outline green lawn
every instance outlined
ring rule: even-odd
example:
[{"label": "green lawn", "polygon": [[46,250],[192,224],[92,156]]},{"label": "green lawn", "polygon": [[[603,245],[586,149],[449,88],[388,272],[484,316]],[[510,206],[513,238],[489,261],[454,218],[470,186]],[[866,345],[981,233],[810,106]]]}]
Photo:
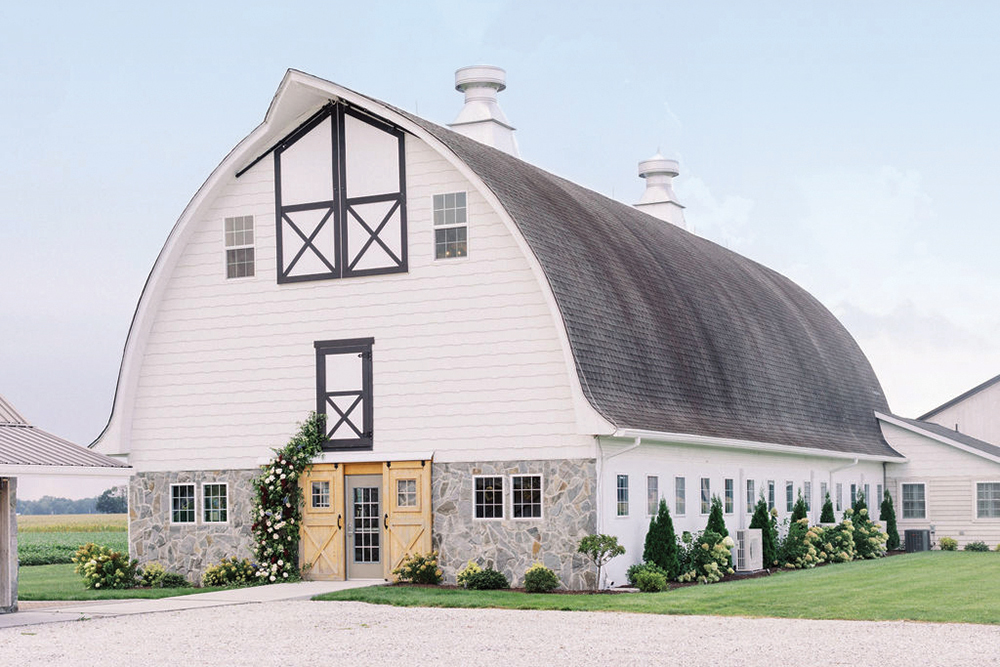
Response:
[{"label": "green lawn", "polygon": [[583,595],[531,595],[506,591],[475,591],[397,586],[353,589],[317,596],[316,600],[348,600],[403,606],[451,607],[482,607],[584,611],[617,611],[642,613],[862,620],[906,620],[1000,624],[1000,553],[929,552],[874,560],[827,566],[811,570],[781,572],[769,577],[719,584],[686,587],[655,594]]},{"label": "green lawn", "polygon": [[53,565],[21,566],[19,570],[18,598],[23,601],[56,600],[96,600],[119,599],[151,599],[222,590],[217,588],[134,589],[118,590],[89,590],[84,588],[83,579],[75,573],[73,565],[57,564]]}]

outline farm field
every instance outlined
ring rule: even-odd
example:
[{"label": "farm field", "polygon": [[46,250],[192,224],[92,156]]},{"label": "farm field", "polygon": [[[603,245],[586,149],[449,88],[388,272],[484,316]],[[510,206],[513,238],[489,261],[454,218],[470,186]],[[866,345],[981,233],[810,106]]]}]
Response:
[{"label": "farm field", "polygon": [[29,566],[64,563],[69,563],[79,546],[91,542],[120,551],[127,551],[127,518],[125,514],[89,514],[85,515],[28,515],[18,516],[18,558],[21,566]]},{"label": "farm field", "polygon": [[771,576],[719,584],[684,587],[661,593],[574,595],[550,594],[528,594],[506,591],[476,591],[450,588],[387,586],[354,589],[318,596],[317,600],[346,600],[402,606],[535,609],[579,611],[612,611],[663,614],[861,620],[900,620],[1000,624],[1000,553],[926,552],[881,559],[832,565],[809,570],[781,571]]}]

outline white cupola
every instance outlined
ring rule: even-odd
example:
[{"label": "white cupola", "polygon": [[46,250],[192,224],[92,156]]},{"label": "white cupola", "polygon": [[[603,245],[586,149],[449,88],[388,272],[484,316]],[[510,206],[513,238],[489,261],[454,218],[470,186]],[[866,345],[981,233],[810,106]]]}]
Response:
[{"label": "white cupola", "polygon": [[497,93],[506,89],[505,70],[488,64],[459,68],[455,74],[455,88],[465,94],[465,105],[449,127],[461,134],[517,157],[519,153],[514,134],[515,128],[510,125],[497,102]]},{"label": "white cupola", "polygon": [[638,168],[638,175],[646,180],[646,189],[641,199],[635,207],[643,212],[687,230],[683,212],[684,207],[679,202],[672,186],[672,181],[679,173],[678,161],[664,158],[659,152],[652,157],[639,163]]}]

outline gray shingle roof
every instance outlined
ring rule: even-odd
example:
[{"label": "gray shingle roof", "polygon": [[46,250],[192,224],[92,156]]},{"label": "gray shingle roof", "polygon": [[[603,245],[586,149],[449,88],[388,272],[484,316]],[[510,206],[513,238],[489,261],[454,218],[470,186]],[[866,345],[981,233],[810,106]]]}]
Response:
[{"label": "gray shingle roof", "polygon": [[1000,457],[1000,447],[938,424],[920,419],[909,419],[893,415],[893,417],[925,431],[950,439],[956,442],[996,457]]},{"label": "gray shingle roof", "polygon": [[128,466],[116,460],[65,440],[28,424],[24,420],[9,403],[0,396],[0,465],[27,466],[122,468]]},{"label": "gray shingle roof", "polygon": [[470,139],[398,109],[393,108],[440,140],[473,170],[495,194],[523,234],[546,274],[566,327],[583,390],[594,407],[617,426],[765,442],[861,454],[898,456],[883,439],[874,411],[886,412],[887,402],[871,366],[851,335],[821,303],[784,276],[727,249]]}]

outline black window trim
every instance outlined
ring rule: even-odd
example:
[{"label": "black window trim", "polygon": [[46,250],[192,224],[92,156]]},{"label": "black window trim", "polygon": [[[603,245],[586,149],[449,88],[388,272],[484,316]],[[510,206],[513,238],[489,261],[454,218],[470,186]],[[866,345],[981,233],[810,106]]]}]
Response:
[{"label": "black window trim", "polygon": [[328,422],[325,427],[328,434],[331,428],[330,419],[327,410],[327,400],[330,394],[326,389],[326,376],[325,357],[330,354],[343,354],[358,353],[362,359],[362,397],[363,407],[361,436],[354,438],[332,440],[328,439],[323,446],[324,451],[373,450],[373,399],[372,382],[373,378],[372,353],[374,337],[350,339],[315,341],[314,346],[316,353],[316,411],[320,414],[328,415]]}]

